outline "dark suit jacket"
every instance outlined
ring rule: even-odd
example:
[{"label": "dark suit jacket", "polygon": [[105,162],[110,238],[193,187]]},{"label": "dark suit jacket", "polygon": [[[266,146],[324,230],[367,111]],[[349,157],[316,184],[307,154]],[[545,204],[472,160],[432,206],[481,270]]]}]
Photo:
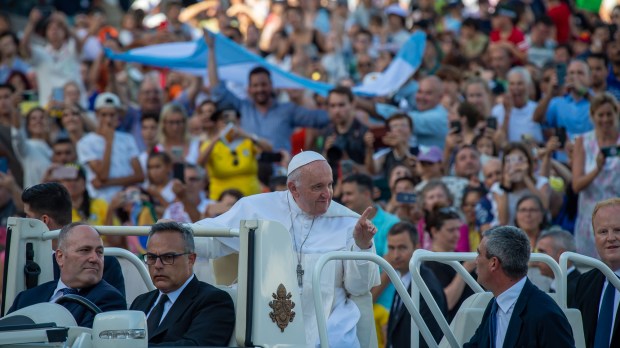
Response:
[{"label": "dark suit jacket", "polygon": [[581,274],[581,272],[575,268],[574,270],[567,275],[567,303],[570,304],[575,295],[577,286],[577,282]]},{"label": "dark suit jacket", "polygon": [[[391,347],[398,348],[411,346],[411,323],[412,317],[403,304],[398,311],[391,313],[389,317],[387,333],[387,347]],[[442,312],[445,318],[447,314],[447,304],[443,288],[433,272],[427,267],[422,264],[420,271],[422,278],[427,285],[432,295]],[[436,341],[439,342],[443,336],[443,334],[437,322],[434,318],[425,300],[420,296],[420,313]],[[428,347],[427,343],[420,334],[420,348]],[[408,290],[410,295],[412,283]],[[399,296],[396,292],[394,299]]]},{"label": "dark suit jacket", "polygon": [[[149,334],[149,345],[175,346],[227,346],[231,337],[235,323],[235,317],[234,304],[228,293],[206,283],[200,281],[194,276],[172,306],[155,332]],[[160,290],[155,290],[139,296],[135,299],[130,308],[132,310],[139,310],[147,314],[154,305]]]},{"label": "dark suit jacket", "polygon": [[[571,326],[563,312],[553,299],[539,289],[527,279],[525,285],[515,304],[507,329],[504,342],[503,348],[522,347],[575,347]],[[490,341],[489,324],[492,301],[490,301],[484,313],[482,322],[469,342],[462,347],[490,347]]]},{"label": "dark suit jacket", "polygon": [[[572,301],[569,300],[569,306],[579,309],[582,315],[586,347],[592,347],[594,343],[594,339],[596,330],[596,325],[598,320],[599,308],[605,277],[600,271],[594,269],[581,275],[577,280],[576,291]],[[617,311],[612,336],[611,347],[620,347],[620,310]]]},{"label": "dark suit jacket", "polygon": [[[100,308],[103,312],[117,310],[126,310],[126,298],[116,289],[102,279],[99,283],[92,287],[84,289],[80,289],[79,295],[88,299]],[[24,291],[18,294],[8,312],[9,313],[28,306],[49,301],[59,281],[55,280]],[[93,321],[95,315],[83,306],[73,302],[61,304],[71,312],[79,326],[92,328]]]},{"label": "dark suit jacket", "polygon": [[[125,289],[124,276],[123,276],[120,264],[117,259],[113,256],[104,256],[104,261],[103,278],[106,282],[114,287],[125,297]],[[54,256],[52,256],[53,262],[54,279],[57,280],[60,278],[60,269]]]}]

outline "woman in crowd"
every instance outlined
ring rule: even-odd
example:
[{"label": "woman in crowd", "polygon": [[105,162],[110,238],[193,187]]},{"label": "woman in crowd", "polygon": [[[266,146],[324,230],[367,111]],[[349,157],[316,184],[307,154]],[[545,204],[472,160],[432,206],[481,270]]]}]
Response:
[{"label": "woman in crowd", "polygon": [[[427,216],[427,227],[430,232],[430,236],[432,240],[431,250],[435,252],[452,252],[456,251],[458,241],[461,237],[461,227],[463,223],[457,210],[450,207],[434,208]],[[447,318],[449,323],[454,318],[462,302],[474,292],[468,287],[467,287],[462,277],[458,275],[454,269],[448,265],[433,261],[425,263],[433,272],[443,286],[446,297],[448,308],[448,314]],[[464,267],[471,273],[475,267],[475,262],[464,262]]]},{"label": "woman in crowd", "polygon": [[233,110],[221,110],[212,115],[220,130],[220,137],[211,142],[202,146],[199,165],[205,165],[210,181],[209,193],[212,200],[217,200],[226,189],[239,189],[245,196],[260,193],[261,189],[260,182],[258,178],[258,164],[257,155],[263,151],[271,152],[272,146],[268,141],[257,136],[249,134],[240,128],[239,114]]},{"label": "woman in crowd", "polygon": [[21,117],[17,112],[13,116],[13,126],[11,130],[13,150],[24,168],[24,187],[29,187],[40,183],[43,177],[51,163],[51,158],[53,153],[48,141],[49,131],[49,118],[45,110],[39,107],[31,109],[26,115],[25,120],[25,129],[21,128]]},{"label": "woman in crowd", "polygon": [[173,190],[173,183],[172,179],[173,165],[171,156],[165,152],[154,152],[149,155],[147,162],[147,185],[145,189],[150,196],[153,197],[155,205],[155,210],[158,216],[162,216],[167,206],[175,200],[176,196]]},{"label": "woman in crowd", "polygon": [[52,171],[51,176],[51,180],[57,180],[68,190],[72,203],[72,222],[85,221],[94,226],[104,225],[108,209],[108,205],[105,200],[98,198],[91,198],[86,187],[86,176],[84,170],[80,167],[74,164],[70,164],[58,168]]},{"label": "woman in crowd", "polygon": [[516,206],[515,226],[520,228],[528,235],[531,245],[533,251],[535,248],[536,241],[540,234],[547,226],[547,212],[542,202],[538,196],[529,194],[520,198]]},{"label": "woman in crowd", "polygon": [[494,194],[494,199],[497,204],[499,223],[503,225],[509,224],[514,225],[516,213],[516,205],[520,198],[528,194],[533,194],[539,197],[545,209],[547,209],[549,202],[550,191],[548,179],[534,174],[534,162],[531,154],[528,148],[523,143],[510,143],[504,150],[504,156],[502,159],[502,168],[503,177],[500,185],[496,184],[490,189]]},{"label": "woman in crowd", "polygon": [[197,161],[199,153],[200,142],[197,140],[192,141],[188,135],[187,126],[187,115],[183,107],[177,104],[169,103],[163,107],[159,122],[158,135],[160,142],[160,148],[171,156],[173,161],[182,163],[185,162],[195,164]]},{"label": "woman in crowd", "polygon": [[[418,222],[418,231],[420,238],[420,246],[424,249],[432,250],[432,239],[430,226],[427,225],[427,221],[434,210],[443,207],[451,207],[453,204],[453,198],[447,186],[440,179],[436,179],[428,182],[426,186],[422,189],[421,195],[421,203],[424,214],[424,218]],[[461,252],[470,252],[468,230],[466,223],[459,226],[459,236],[457,239],[458,242],[455,246],[454,250]]]},{"label": "woman in crowd", "polygon": [[95,129],[95,124],[87,117],[85,110],[81,108],[78,104],[66,104],[62,112],[61,124],[65,131],[67,136],[73,144],[77,145],[77,143],[86,133]]},{"label": "woman in crowd", "polygon": [[477,250],[479,244],[482,237],[482,232],[490,227],[487,221],[478,218],[479,204],[480,204],[481,200],[485,199],[485,190],[481,188],[468,187],[464,192],[462,199],[461,207],[468,229],[469,242],[470,250],[473,251]]},{"label": "woman in crowd", "polygon": [[464,87],[464,93],[465,101],[473,105],[477,109],[479,113],[486,117],[491,115],[491,111],[493,106],[492,94],[487,82],[483,79],[479,77],[474,77],[467,80]]},{"label": "woman in crowd", "polygon": [[596,256],[591,221],[592,212],[596,202],[606,199],[620,196],[620,156],[614,155],[613,149],[620,150],[619,113],[619,107],[616,99],[610,93],[603,93],[595,96],[590,102],[590,116],[595,129],[576,138],[573,153],[572,171],[573,175],[572,187],[575,193],[579,193],[578,214],[575,229],[577,252],[589,256]]}]

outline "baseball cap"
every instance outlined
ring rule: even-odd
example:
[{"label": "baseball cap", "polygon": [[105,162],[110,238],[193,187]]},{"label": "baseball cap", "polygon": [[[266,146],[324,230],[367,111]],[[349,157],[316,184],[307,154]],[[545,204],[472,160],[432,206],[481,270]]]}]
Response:
[{"label": "baseball cap", "polygon": [[105,107],[120,109],[121,105],[120,100],[118,96],[114,94],[109,92],[107,92],[99,94],[95,100],[94,108],[95,110],[99,110],[101,108],[107,108]]},{"label": "baseball cap", "polygon": [[408,17],[407,16],[407,12],[401,7],[397,4],[392,4],[385,9],[385,14],[388,15],[395,15],[404,18]]},{"label": "baseball cap", "polygon": [[517,17],[517,13],[515,9],[511,6],[506,4],[502,4],[495,9],[494,15],[501,16],[505,16],[512,19],[516,19]]},{"label": "baseball cap", "polygon": [[420,153],[418,154],[417,158],[419,162],[426,162],[437,163],[442,161],[442,152],[440,148],[436,146],[432,146],[430,147],[424,147],[420,149]]}]

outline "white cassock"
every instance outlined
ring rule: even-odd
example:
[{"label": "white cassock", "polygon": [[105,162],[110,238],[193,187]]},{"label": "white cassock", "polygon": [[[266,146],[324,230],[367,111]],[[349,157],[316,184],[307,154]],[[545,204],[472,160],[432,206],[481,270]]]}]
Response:
[{"label": "white cassock", "polygon": [[[215,218],[200,220],[198,224],[235,228],[239,226],[241,220],[259,219],[276,221],[282,224],[290,233],[295,245],[294,252],[297,256],[303,241],[302,265],[304,272],[303,279],[302,300],[307,343],[319,343],[318,331],[311,286],[314,267],[319,257],[328,251],[354,251],[375,252],[374,246],[366,250],[360,249],[355,243],[353,236],[354,228],[360,216],[344,206],[332,201],[326,213],[314,219],[302,212],[288,191],[253,195],[242,198],[227,212]],[[321,275],[321,290],[327,323],[328,337],[331,346],[351,348],[359,347],[356,331],[356,326],[361,313],[354,302],[347,299],[347,294],[358,296],[368,293],[371,288],[380,284],[379,271],[377,265],[369,261],[357,260],[342,261],[337,259],[326,264]],[[239,238],[213,238],[208,247],[207,254],[210,259],[239,251]]]}]

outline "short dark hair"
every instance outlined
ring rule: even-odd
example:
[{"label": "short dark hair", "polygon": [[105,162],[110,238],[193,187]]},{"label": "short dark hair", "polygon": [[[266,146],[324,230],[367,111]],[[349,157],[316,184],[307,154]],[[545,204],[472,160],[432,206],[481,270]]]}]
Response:
[{"label": "short dark hair", "polygon": [[402,221],[395,224],[390,228],[388,232],[388,236],[392,236],[397,235],[403,233],[407,233],[414,246],[419,244],[418,238],[419,239],[416,226],[411,223],[407,221]]},{"label": "short dark hair", "polygon": [[256,66],[258,67],[254,67],[249,73],[248,78],[250,80],[252,76],[260,74],[266,74],[270,81],[271,81],[271,75],[270,71],[266,68],[262,66]]},{"label": "short dark hair", "polygon": [[64,144],[68,144],[73,145],[73,143],[70,138],[66,137],[59,137],[61,138],[57,138],[52,145],[52,147],[58,145]]},{"label": "short dark hair", "polygon": [[192,228],[186,225],[173,221],[169,221],[167,222],[160,222],[153,225],[151,227],[148,238],[147,243],[154,234],[162,232],[176,232],[180,233],[184,241],[184,252],[189,253],[194,253],[195,249],[195,246]]},{"label": "short dark hair", "polygon": [[172,163],[172,157],[166,152],[153,152],[148,156],[147,163],[152,159],[155,158],[161,158],[165,165],[171,165]]},{"label": "short dark hair", "polygon": [[229,195],[237,199],[238,200],[244,197],[244,195],[240,190],[234,189],[227,189],[222,192],[218,198],[218,201],[221,201],[225,196]]},{"label": "short dark hair", "polygon": [[6,83],[0,83],[0,90],[4,89],[8,89],[12,95],[15,91],[15,87],[10,84]]},{"label": "short dark hair", "polygon": [[78,222],[73,222],[66,225],[62,227],[59,233],[58,238],[58,249],[63,249],[66,243],[66,241],[70,232],[75,228],[79,226],[88,226],[90,227],[97,232],[98,235],[102,235],[101,234],[97,229],[85,222],[81,221],[76,221]]},{"label": "short dark hair", "polygon": [[269,182],[269,187],[270,191],[275,191],[276,186],[281,185],[282,185],[286,186],[287,178],[286,176],[282,175],[277,175],[279,176],[274,176],[270,177]]},{"label": "short dark hair", "polygon": [[349,101],[350,102],[354,101],[354,97],[352,92],[350,88],[345,86],[337,86],[330,90],[328,94],[327,99],[329,99],[329,98],[332,94],[345,95]]},{"label": "short dark hair", "polygon": [[601,60],[603,61],[606,68],[608,67],[609,61],[608,57],[606,54],[598,53],[591,53],[586,57],[586,61],[588,59],[596,59]]},{"label": "short dark hair", "polygon": [[550,27],[554,26],[554,23],[550,17],[545,15],[544,15],[537,17],[534,22],[534,25],[541,24],[546,25],[544,26]]},{"label": "short dark hair", "polygon": [[141,116],[140,122],[141,124],[146,120],[154,120],[158,125],[160,119],[159,112],[144,112]]},{"label": "short dark hair", "polygon": [[429,232],[431,239],[434,236],[430,232],[432,228],[439,230],[443,227],[444,223],[449,220],[459,220],[462,218],[456,208],[451,207],[447,207],[435,206],[431,212],[425,213],[426,227]]},{"label": "short dark hair", "polygon": [[342,182],[343,184],[346,183],[354,183],[358,185],[360,189],[363,189],[372,193],[374,188],[373,182],[371,177],[365,174],[355,173],[357,174],[352,174],[346,177]]},{"label": "short dark hair", "polygon": [[531,250],[530,241],[524,231],[519,228],[512,226],[497,226],[488,230],[483,233],[483,238],[486,238],[486,258],[497,257],[499,260],[502,268],[508,277],[515,279],[524,277],[528,271],[528,266]]},{"label": "short dark hair", "polygon": [[396,186],[399,182],[404,181],[411,183],[414,188],[418,184],[416,180],[412,177],[408,176],[404,176],[404,177],[399,178],[394,181],[394,186]]},{"label": "short dark hair", "polygon": [[70,224],[72,219],[72,203],[71,198],[67,190],[63,185],[53,182],[34,185],[24,190],[21,197],[24,204],[28,204],[31,210],[38,215],[46,214],[59,225],[64,226]]},{"label": "short dark hair", "polygon": [[407,122],[412,133],[414,130],[414,126],[411,117],[404,113],[396,113],[388,117],[385,121],[385,123],[389,130],[390,126],[390,123],[396,120],[403,119],[407,120]]}]

